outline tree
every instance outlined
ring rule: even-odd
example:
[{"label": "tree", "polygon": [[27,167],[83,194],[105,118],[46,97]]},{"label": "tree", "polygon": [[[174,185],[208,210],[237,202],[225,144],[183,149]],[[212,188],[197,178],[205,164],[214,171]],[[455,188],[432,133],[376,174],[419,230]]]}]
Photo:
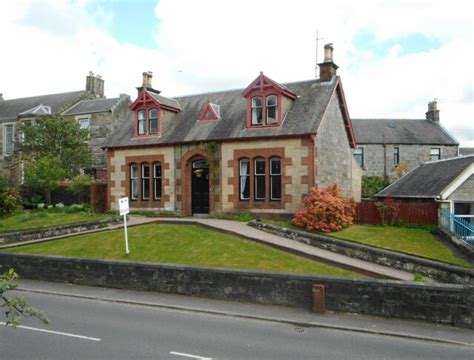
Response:
[{"label": "tree", "polygon": [[296,225],[310,231],[315,230],[325,232],[339,231],[353,223],[353,219],[355,215],[355,204],[353,200],[342,195],[340,186],[334,183],[325,188],[320,191],[315,188],[311,188],[310,193],[303,198],[305,208],[296,213],[292,221]]},{"label": "tree", "polygon": [[60,158],[52,155],[45,155],[36,161],[27,163],[26,165],[25,178],[25,184],[30,187],[37,190],[45,196],[48,205],[51,205],[51,195],[53,191],[59,187],[60,181],[64,179],[67,174],[67,170],[62,165]]},{"label": "tree", "polygon": [[4,311],[7,319],[6,323],[15,327],[19,325],[20,323],[21,316],[35,317],[47,324],[49,324],[48,318],[40,311],[28,305],[24,297],[20,296],[10,297],[5,294],[8,291],[16,290],[17,286],[11,282],[19,277],[12,268],[10,270],[0,275],[0,307],[4,308]]},{"label": "tree", "polygon": [[73,120],[65,119],[60,115],[57,114],[53,115],[43,116],[30,126],[23,126],[21,130],[23,134],[23,139],[21,143],[21,151],[24,158],[35,160],[43,157],[47,155],[53,155],[59,158],[61,165],[67,172],[65,176],[71,177],[79,173],[81,168],[86,168],[91,166],[93,157],[91,148],[88,143],[88,130],[80,128],[79,124]]}]

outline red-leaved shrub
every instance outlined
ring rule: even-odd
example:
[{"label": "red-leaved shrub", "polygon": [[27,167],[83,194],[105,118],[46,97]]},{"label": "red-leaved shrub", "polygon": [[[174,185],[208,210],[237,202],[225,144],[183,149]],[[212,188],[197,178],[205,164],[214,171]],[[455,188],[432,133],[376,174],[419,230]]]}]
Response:
[{"label": "red-leaved shrub", "polygon": [[292,221],[296,226],[310,230],[315,230],[328,233],[329,232],[339,231],[353,223],[353,219],[355,215],[355,203],[353,199],[345,197],[341,193],[341,189],[338,184],[334,183],[325,188],[320,191],[315,188],[311,188],[310,193],[303,198],[305,208],[296,213]]}]

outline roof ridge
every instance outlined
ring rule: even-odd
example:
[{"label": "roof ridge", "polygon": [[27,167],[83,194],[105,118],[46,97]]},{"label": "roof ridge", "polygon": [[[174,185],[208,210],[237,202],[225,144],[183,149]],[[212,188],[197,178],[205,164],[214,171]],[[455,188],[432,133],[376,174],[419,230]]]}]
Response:
[{"label": "roof ridge", "polygon": [[[245,87],[241,87],[237,88],[234,88],[209,92],[203,92],[191,94],[184,95],[175,97],[171,97],[171,99],[176,99],[189,97],[196,96],[208,95],[235,91],[242,90],[242,91],[246,89]],[[287,86],[294,84],[298,84],[308,82],[319,82],[319,79],[312,79],[308,80],[303,80],[290,82],[282,83],[275,82],[280,85]]]},{"label": "roof ridge", "polygon": [[8,99],[4,99],[4,102],[10,101],[21,100],[29,99],[47,96],[51,96],[68,94],[77,93],[83,93],[87,91],[85,90],[76,90],[78,91],[73,91],[63,92],[51,94],[46,94],[31,96],[19,98]]},{"label": "roof ridge", "polygon": [[406,118],[352,118],[351,116],[351,120],[362,121],[368,120],[383,121],[429,121],[431,120],[424,119]]},{"label": "roof ridge", "polygon": [[421,166],[429,164],[445,162],[449,161],[460,160],[471,157],[474,157],[474,154],[470,154],[466,155],[458,156],[455,157],[443,159],[428,161],[420,165]]}]

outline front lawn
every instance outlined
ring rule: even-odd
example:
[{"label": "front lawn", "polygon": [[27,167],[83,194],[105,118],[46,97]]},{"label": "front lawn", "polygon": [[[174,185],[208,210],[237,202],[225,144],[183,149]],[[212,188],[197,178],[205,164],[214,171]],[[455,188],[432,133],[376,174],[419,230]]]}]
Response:
[{"label": "front lawn", "polygon": [[1,250],[5,252],[18,253],[44,254],[105,259],[114,259],[135,261],[193,265],[270,271],[302,273],[354,277],[364,277],[359,274],[332,266],[316,262],[253,242],[193,225],[176,224],[149,224],[129,228],[129,239],[130,255],[126,257],[124,247],[124,234],[123,230],[108,231],[26,246]]},{"label": "front lawn", "polygon": [[[422,257],[451,264],[467,267],[474,267],[474,266],[467,261],[459,258],[454,255],[450,249],[435,239],[434,235],[429,230],[422,228],[411,228],[391,226],[384,226],[362,225],[354,224],[340,231],[323,235],[360,243],[367,245]],[[272,221],[270,223],[281,226],[303,230],[297,227],[290,222]]]},{"label": "front lawn", "polygon": [[29,210],[20,211],[0,217],[0,233],[12,232],[37,228],[42,228],[60,225],[100,220],[112,217],[111,215],[105,214],[97,214],[85,211],[67,212],[71,210],[64,210],[58,209],[50,210],[42,209],[44,210],[39,210],[27,211]]}]

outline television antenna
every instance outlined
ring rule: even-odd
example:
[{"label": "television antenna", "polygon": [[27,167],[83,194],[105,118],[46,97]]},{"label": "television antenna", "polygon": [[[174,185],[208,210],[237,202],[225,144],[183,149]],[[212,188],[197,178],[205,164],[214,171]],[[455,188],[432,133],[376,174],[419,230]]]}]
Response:
[{"label": "television antenna", "polygon": [[315,63],[316,61],[315,68],[315,76],[316,80],[319,76],[318,68],[318,54],[319,40],[323,40],[323,38],[320,38],[319,35],[319,29],[317,29],[316,36],[316,56]]}]

